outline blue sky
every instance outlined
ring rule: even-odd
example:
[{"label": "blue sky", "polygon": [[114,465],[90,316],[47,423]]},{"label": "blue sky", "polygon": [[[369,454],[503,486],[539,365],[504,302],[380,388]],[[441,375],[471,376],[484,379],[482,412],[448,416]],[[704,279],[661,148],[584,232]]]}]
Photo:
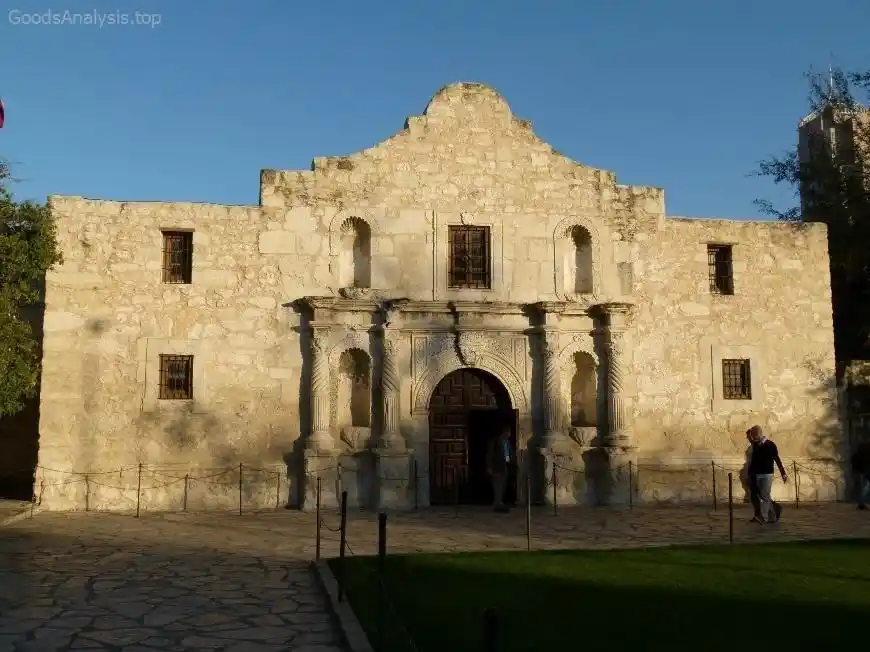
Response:
[{"label": "blue sky", "polygon": [[[531,119],[538,135],[578,162],[615,171],[619,182],[665,187],[668,215],[758,217],[752,199],[761,196],[786,204],[792,197],[768,182],[746,177],[759,159],[784,150],[794,141],[797,120],[805,113],[807,89],[802,73],[809,67],[870,68],[870,2],[783,0],[585,2],[581,0],[396,2],[389,0],[306,2],[292,0],[192,1],[7,0],[0,12],[0,94],[7,107],[7,125],[0,132],[0,154],[14,165],[16,197],[42,199],[53,193],[128,200],[180,200],[255,205],[260,168],[308,169],[313,156],[346,154],[372,145],[401,129],[405,116],[421,113],[432,94],[444,84],[460,80],[486,82],[502,92],[518,116]],[[148,14],[151,25],[23,25],[22,15],[51,11]]]}]

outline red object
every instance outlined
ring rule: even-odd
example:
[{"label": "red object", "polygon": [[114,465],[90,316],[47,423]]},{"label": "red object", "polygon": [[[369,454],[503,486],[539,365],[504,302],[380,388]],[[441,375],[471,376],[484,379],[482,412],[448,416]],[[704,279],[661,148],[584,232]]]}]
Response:
[{"label": "red object", "polygon": [[1,98],[0,101],[0,128],[2,128],[4,124],[5,118],[5,113],[4,106]]}]

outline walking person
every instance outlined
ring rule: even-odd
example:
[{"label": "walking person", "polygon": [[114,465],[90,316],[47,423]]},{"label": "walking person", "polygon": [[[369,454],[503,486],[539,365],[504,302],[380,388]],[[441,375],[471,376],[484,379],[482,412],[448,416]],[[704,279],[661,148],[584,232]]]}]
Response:
[{"label": "walking person", "polygon": [[771,496],[774,474],[774,464],[778,469],[783,482],[788,482],[788,476],[780,458],[776,444],[771,440],[764,436],[760,426],[754,425],[746,433],[751,444],[749,466],[749,472],[750,492],[755,492],[756,496],[753,506],[758,505],[756,512],[752,520],[760,524],[777,522],[780,518],[781,512],[781,506],[772,500]]},{"label": "walking person", "polygon": [[854,472],[857,486],[858,502],[858,509],[863,510],[867,510],[867,502],[870,497],[870,439],[859,444],[852,456],[851,461],[852,468]]},{"label": "walking person", "polygon": [[497,437],[491,439],[487,452],[487,470],[491,479],[493,490],[493,507],[496,512],[508,512],[510,508],[503,502],[506,489],[508,472],[508,466],[511,460],[510,431],[504,428]]},{"label": "walking person", "polygon": [[751,456],[753,444],[752,428],[746,431],[746,437],[749,444],[745,452],[744,464],[741,476],[745,483],[745,487],[748,488],[750,501],[753,507],[753,516],[750,522],[756,522],[761,520],[761,508],[759,499],[757,486],[754,475],[750,472]]}]

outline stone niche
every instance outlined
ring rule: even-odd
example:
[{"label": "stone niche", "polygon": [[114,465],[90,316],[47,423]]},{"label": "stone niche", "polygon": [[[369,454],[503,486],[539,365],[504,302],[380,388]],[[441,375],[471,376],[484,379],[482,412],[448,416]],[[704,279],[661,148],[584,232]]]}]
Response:
[{"label": "stone niche", "polygon": [[390,301],[376,299],[367,284],[365,257],[367,232],[365,223],[348,218],[340,231],[339,262],[347,276],[340,280],[349,286],[338,297],[309,297],[300,301],[302,329],[309,345],[304,353],[307,374],[303,373],[304,392],[310,397],[311,434],[305,443],[301,501],[303,509],[315,509],[319,482],[321,507],[339,506],[342,492],[347,491],[348,507],[363,509],[404,508],[413,503],[407,486],[412,453],[405,444],[398,425],[400,377],[396,359],[401,356],[402,331],[391,324],[395,312]]}]

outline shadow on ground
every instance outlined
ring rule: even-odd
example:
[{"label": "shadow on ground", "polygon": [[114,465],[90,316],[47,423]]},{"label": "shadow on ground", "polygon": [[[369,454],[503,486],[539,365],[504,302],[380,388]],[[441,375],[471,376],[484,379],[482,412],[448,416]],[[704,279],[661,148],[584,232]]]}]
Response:
[{"label": "shadow on ground", "polygon": [[[389,556],[387,562],[386,582],[393,606],[384,621],[388,650],[410,650],[409,637],[414,639],[420,652],[476,652],[483,649],[484,609],[493,608],[498,615],[502,652],[545,650],[687,650],[724,651],[756,644],[791,650],[839,649],[864,638],[870,606],[870,568],[866,563],[870,548],[868,540],[694,549],[666,549],[611,552],[561,551],[534,554],[492,553],[457,556]],[[374,559],[348,560],[348,593],[361,621],[376,640],[378,618]]]},{"label": "shadow on ground", "polygon": [[213,649],[238,652],[278,651],[316,645],[325,652],[338,652],[343,649],[316,578],[302,559],[281,554],[280,540],[266,532],[225,532],[150,519],[138,520],[129,516],[84,514],[76,516],[44,515],[3,528],[0,544],[0,649],[45,651],[65,649],[165,649],[188,650]]}]

